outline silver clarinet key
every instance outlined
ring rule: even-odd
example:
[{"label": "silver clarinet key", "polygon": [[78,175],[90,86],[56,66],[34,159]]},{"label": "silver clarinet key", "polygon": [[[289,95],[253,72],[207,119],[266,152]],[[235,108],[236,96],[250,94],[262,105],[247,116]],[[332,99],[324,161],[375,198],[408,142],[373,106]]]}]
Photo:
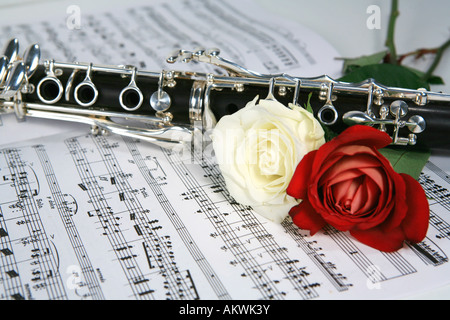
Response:
[{"label": "silver clarinet key", "polygon": [[6,56],[2,56],[1,58],[0,56],[0,87],[6,78],[8,71],[8,67],[9,61],[7,57]]},{"label": "silver clarinet key", "polygon": [[19,43],[18,39],[14,39],[11,39],[5,46],[3,50],[3,55],[7,57],[10,64],[11,63],[12,63],[17,59],[19,51]]},{"label": "silver clarinet key", "polygon": [[30,46],[29,46],[24,53],[23,57],[23,61],[25,65],[27,70],[26,73],[27,77],[29,78],[33,75],[37,68],[39,64],[40,54],[40,48],[38,44],[34,44]]},{"label": "silver clarinet key", "polygon": [[26,68],[24,63],[20,62],[21,63],[15,63],[8,75],[5,84],[3,91],[0,93],[0,97],[8,99],[13,97],[20,89],[24,81],[26,72]]}]

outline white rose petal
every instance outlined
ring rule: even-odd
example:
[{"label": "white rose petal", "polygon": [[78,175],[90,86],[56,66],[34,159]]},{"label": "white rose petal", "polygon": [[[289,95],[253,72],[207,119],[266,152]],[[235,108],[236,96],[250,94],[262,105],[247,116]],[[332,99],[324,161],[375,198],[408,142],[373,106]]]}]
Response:
[{"label": "white rose petal", "polygon": [[270,220],[280,223],[287,216],[290,209],[298,203],[295,199],[286,194],[286,190],[297,166],[301,159],[309,152],[317,149],[325,142],[323,129],[311,113],[296,105],[290,104],[289,108],[274,100],[259,100],[257,96],[242,109],[231,115],[222,117],[213,131],[212,138],[214,151],[230,195],[239,203],[250,206],[258,213]]}]

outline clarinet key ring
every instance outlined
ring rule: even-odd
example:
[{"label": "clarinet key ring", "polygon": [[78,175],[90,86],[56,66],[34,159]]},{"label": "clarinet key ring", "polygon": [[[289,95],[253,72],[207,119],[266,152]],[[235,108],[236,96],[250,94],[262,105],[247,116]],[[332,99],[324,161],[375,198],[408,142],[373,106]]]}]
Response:
[{"label": "clarinet key ring", "polygon": [[136,67],[132,67],[132,71],[131,80],[127,87],[124,88],[120,93],[119,98],[120,104],[122,108],[128,111],[134,111],[140,108],[142,104],[144,99],[143,95],[141,91],[136,84]]},{"label": "clarinet key ring", "polygon": [[93,64],[91,63],[88,67],[85,79],[75,87],[74,93],[74,97],[77,103],[82,106],[87,107],[93,105],[97,100],[99,92],[94,84],[91,79],[92,68]]}]

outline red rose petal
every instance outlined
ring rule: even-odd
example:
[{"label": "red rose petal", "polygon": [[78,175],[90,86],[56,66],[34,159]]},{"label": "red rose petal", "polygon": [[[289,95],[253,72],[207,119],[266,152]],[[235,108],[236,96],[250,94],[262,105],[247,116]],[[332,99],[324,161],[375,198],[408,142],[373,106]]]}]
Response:
[{"label": "red rose petal", "polygon": [[343,157],[332,166],[320,177],[320,181],[330,181],[330,183],[333,183],[349,179],[344,176],[347,174],[347,171],[358,169],[367,168],[367,169],[379,167],[381,163],[373,156],[362,154],[356,155]]},{"label": "red rose petal", "polygon": [[335,205],[339,207],[341,213],[345,215],[352,215],[353,213],[353,201],[354,201],[359,189],[360,188],[362,179],[358,178],[359,179],[355,179],[349,180],[350,184],[349,183],[346,192],[342,198],[338,200],[339,199],[335,199],[337,200]]},{"label": "red rose petal", "polygon": [[377,129],[372,127],[361,125],[355,125],[348,128],[338,135],[335,139],[337,139],[336,143],[339,143],[339,145],[346,145],[349,143],[353,145],[363,145],[373,147],[376,149],[380,149],[390,144],[392,140],[388,134]]},{"label": "red rose petal", "polygon": [[351,200],[351,204],[350,211],[353,216],[357,216],[357,214],[361,209],[368,201],[367,194],[368,196],[366,184],[366,179],[363,179],[360,183],[354,195]]},{"label": "red rose petal", "polygon": [[391,202],[384,205],[381,209],[378,207],[372,210],[371,214],[367,218],[361,217],[357,224],[355,224],[355,230],[367,230],[373,228],[380,228],[387,233],[391,228],[384,228],[384,222],[389,215],[393,210],[394,206],[394,202]]},{"label": "red rose petal", "polygon": [[380,194],[381,192],[377,185],[372,179],[366,178],[363,191],[365,192],[365,199],[366,201],[363,205],[356,213],[356,215],[365,215],[376,207],[376,202],[377,204],[380,199]]},{"label": "red rose petal", "polygon": [[377,129],[363,125],[355,125],[348,128],[330,141],[320,147],[316,156],[316,160],[319,165],[316,165],[313,169],[312,174],[317,174],[317,167],[324,163],[326,158],[331,154],[336,151],[337,148],[351,144],[352,145],[360,145],[372,147],[376,149],[380,149],[390,144],[392,140],[388,134]]},{"label": "red rose petal", "polygon": [[379,167],[373,168],[365,168],[363,167],[359,169],[374,182],[376,183],[381,192],[384,192],[384,188],[386,187],[386,175],[384,171],[380,168]]},{"label": "red rose petal", "polygon": [[398,228],[402,223],[407,213],[409,204],[406,198],[406,188],[405,183],[401,176],[397,173],[393,171],[391,176],[390,176],[393,182],[393,190],[388,190],[389,193],[393,194],[392,203],[393,201],[394,205],[392,212],[385,219],[384,223],[380,226],[387,232],[391,229]]},{"label": "red rose petal", "polygon": [[376,149],[375,149],[371,146],[366,145],[362,145],[356,144],[357,145],[349,144],[351,145],[347,145],[341,146],[335,150],[335,153],[341,153],[345,155],[353,156],[358,155],[365,155],[369,157],[372,156],[372,158],[377,158]]},{"label": "red rose petal", "polygon": [[311,168],[314,162],[316,151],[318,150],[314,150],[305,155],[297,166],[289,185],[286,191],[288,195],[289,195],[297,199],[305,199],[307,195],[307,191],[309,183],[311,176]]},{"label": "red rose petal", "polygon": [[309,230],[311,235],[313,235],[316,233],[326,225],[326,223],[320,215],[315,212],[315,211],[308,201],[302,201],[299,205],[295,206],[291,209],[289,213],[292,218],[295,225],[302,229]]},{"label": "red rose petal", "polygon": [[392,140],[387,134],[371,127],[357,125],[349,128],[332,140],[304,157],[296,169],[288,188],[287,193],[295,198],[304,200],[299,205],[292,208],[290,214],[295,224],[301,228],[309,230],[313,235],[328,223],[337,229],[343,231],[349,230],[356,239],[379,250],[390,252],[401,248],[405,240],[416,242],[422,241],[428,231],[429,207],[422,187],[412,178],[406,175],[400,175],[394,171],[389,161],[376,150],[391,144]]},{"label": "red rose petal", "polygon": [[353,236],[359,241],[378,250],[386,252],[391,252],[399,250],[403,245],[405,239],[405,235],[400,227],[385,233],[381,228],[374,228],[367,230],[351,230],[350,233]]},{"label": "red rose petal", "polygon": [[408,210],[406,216],[401,225],[408,241],[416,243],[422,241],[425,237],[427,233],[429,222],[429,205],[424,191],[420,184],[412,177],[406,174],[400,174],[405,181]]},{"label": "red rose petal", "polygon": [[355,179],[363,175],[365,173],[361,172],[358,168],[354,168],[347,170],[338,175],[333,177],[331,180],[323,179],[319,179],[324,181],[322,182],[326,182],[330,186],[335,184],[338,185],[344,182]]},{"label": "red rose petal", "polygon": [[[335,204],[342,203],[344,202],[347,197],[348,199],[348,192],[353,182],[353,178],[355,178],[361,176],[361,173],[356,170],[355,170],[357,174],[359,173],[360,174],[335,184],[332,184],[329,192],[333,193],[333,198],[335,202]],[[350,169],[349,171],[346,172],[350,172]]]}]

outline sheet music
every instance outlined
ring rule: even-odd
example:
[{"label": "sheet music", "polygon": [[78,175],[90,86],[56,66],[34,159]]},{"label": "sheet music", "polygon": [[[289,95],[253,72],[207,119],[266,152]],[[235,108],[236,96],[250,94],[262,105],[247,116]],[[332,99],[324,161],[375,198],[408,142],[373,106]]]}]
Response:
[{"label": "sheet music", "polygon": [[[422,243],[407,246],[395,253],[383,253],[362,245],[346,233],[328,228],[312,237],[305,231],[297,229],[288,218],[281,225],[272,223],[254,213],[252,209],[236,203],[228,194],[222,177],[212,158],[188,163],[177,154],[134,139],[115,136],[91,136],[85,126],[61,124],[57,122],[35,120],[17,124],[12,116],[2,116],[0,155],[0,299],[210,299],[214,300],[243,299],[277,300],[402,298],[448,284],[450,185],[448,169],[437,166],[433,157],[419,179],[430,200],[431,218],[427,237]],[[261,72],[288,71],[297,75],[317,75],[338,69],[335,52],[318,37],[305,30],[305,38],[298,38],[286,24],[273,25],[271,29],[263,27],[264,16],[248,2],[238,2],[246,9],[238,10],[235,2],[204,1],[193,10],[191,1],[173,1],[150,6],[83,16],[86,26],[74,32],[64,27],[65,20],[58,23],[44,22],[3,27],[0,41],[14,34],[31,42],[41,42],[45,58],[117,64],[134,64],[147,69],[168,67],[161,64],[166,53],[179,46],[193,47],[199,44],[219,47],[236,61]],[[213,30],[193,23],[215,23],[221,27]],[[176,16],[175,6],[183,6],[183,15]],[[138,42],[136,36],[148,40]]]},{"label": "sheet music", "polygon": [[[322,74],[337,75],[340,71],[341,63],[336,62],[337,52],[330,44],[316,34],[300,25],[274,17],[263,11],[251,1],[233,1],[219,2],[207,0],[189,1],[164,1],[158,0],[144,5],[129,7],[117,7],[85,12],[83,6],[69,6],[67,10],[68,14],[50,15],[51,19],[42,19],[40,15],[36,15],[35,21],[3,25],[0,40],[3,44],[12,36],[19,38],[23,50],[27,44],[36,43],[41,44],[42,58],[63,61],[74,61],[116,65],[132,65],[140,69],[156,71],[175,67],[165,63],[166,57],[175,50],[182,49],[193,50],[198,47],[221,49],[221,55],[247,68],[264,73],[277,73],[289,70],[293,74],[307,77]],[[221,69],[203,64],[196,66],[196,70],[224,73]],[[174,65],[184,69],[187,65]],[[79,20],[75,19],[74,14],[79,14]]]},{"label": "sheet music", "polygon": [[450,193],[448,189],[449,176],[430,161],[419,179],[430,199],[431,217],[427,239],[416,245],[409,245],[394,253],[382,253],[362,245],[346,234],[330,228],[312,237],[297,228],[287,219],[280,225],[271,223],[235,201],[228,195],[220,172],[211,158],[198,163],[185,163],[179,155],[133,139],[114,136],[93,136],[75,132],[1,147],[0,152],[0,214],[1,298],[6,299],[219,299],[280,299],[397,298],[441,285],[448,272]]},{"label": "sheet music", "polygon": [[[204,63],[178,64],[169,64],[165,62],[167,56],[175,50],[183,49],[192,50],[198,47],[220,48],[222,56],[251,70],[263,73],[274,73],[287,72],[292,75],[313,76],[324,74],[337,77],[341,70],[341,62],[334,59],[340,55],[321,37],[300,25],[274,17],[261,9],[251,1],[234,1],[220,2],[208,0],[192,1],[163,1],[159,0],[128,7],[113,1],[106,9],[90,9],[86,4],[78,6],[71,3],[62,11],[54,12],[54,3],[32,8],[39,10],[22,22],[15,16],[12,23],[5,16],[0,29],[0,43],[5,43],[12,37],[18,38],[22,53],[29,44],[38,43],[41,48],[41,60],[48,59],[69,62],[73,61],[115,65],[132,65],[148,71],[175,70],[194,70],[219,74],[225,74],[224,70]],[[14,116],[0,116],[0,131],[2,122],[8,122],[8,141],[5,134],[0,139],[0,144],[69,130],[77,127],[76,124],[43,121],[42,126],[39,119],[30,119],[27,124],[32,123],[33,129],[28,130],[17,124]]]}]

